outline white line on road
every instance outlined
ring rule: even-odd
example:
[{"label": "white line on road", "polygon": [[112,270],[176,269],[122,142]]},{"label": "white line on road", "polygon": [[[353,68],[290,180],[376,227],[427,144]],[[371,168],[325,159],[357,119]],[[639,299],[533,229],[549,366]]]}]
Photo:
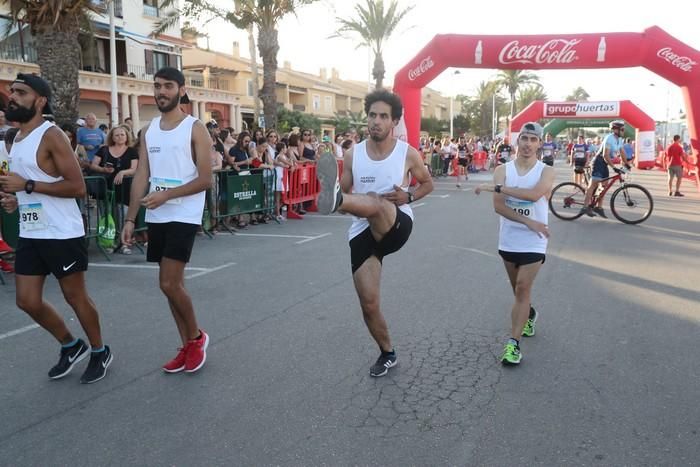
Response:
[{"label": "white line on road", "polygon": [[199,272],[189,275],[190,276],[185,276],[185,279],[191,279],[205,275],[210,273],[215,272],[228,267],[232,266],[236,264],[235,262],[229,262],[231,263],[226,263],[222,265]]},{"label": "white line on road", "polygon": [[305,239],[294,243],[296,244],[301,244],[314,240],[325,237],[331,235],[331,233],[326,233],[313,237],[307,238]]},{"label": "white line on road", "polygon": [[2,334],[0,334],[0,340],[20,334],[41,327],[37,324],[33,324]]},{"label": "white line on road", "polygon": [[448,247],[471,252],[475,253],[489,257],[496,258],[498,258],[498,256],[487,252],[482,251],[477,249],[471,248],[462,247],[454,245],[448,245]]},{"label": "white line on road", "polygon": [[423,206],[427,204],[428,203],[423,202],[422,203],[418,203],[410,205],[413,207],[411,208],[415,208]]},{"label": "white line on road", "polygon": [[441,195],[430,194],[425,197],[427,198],[431,198],[429,197],[438,198],[447,198],[451,196],[449,194]]},{"label": "white line on road", "polygon": [[[161,267],[157,265],[139,264],[124,264],[102,263],[88,263],[88,267],[94,267],[117,268],[126,268],[149,269],[158,269]],[[186,267],[185,270],[200,271],[208,271],[208,268],[194,267]]]},{"label": "white line on road", "polygon": [[313,237],[302,235],[295,235],[273,234],[264,234],[242,233],[234,233],[235,236],[242,236],[261,237],[265,237],[288,238],[295,238],[308,239]]}]

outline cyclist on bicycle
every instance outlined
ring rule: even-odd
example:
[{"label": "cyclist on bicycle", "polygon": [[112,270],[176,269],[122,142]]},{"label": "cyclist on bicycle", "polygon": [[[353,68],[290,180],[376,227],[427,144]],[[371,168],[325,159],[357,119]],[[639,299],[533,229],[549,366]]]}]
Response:
[{"label": "cyclist on bicycle", "polygon": [[584,171],[589,162],[589,150],[588,146],[584,141],[584,136],[579,134],[577,142],[572,147],[570,156],[571,160],[570,165],[574,167],[574,183],[584,186]]},{"label": "cyclist on bicycle", "polygon": [[[603,199],[602,197],[597,200],[596,206],[591,206],[592,199],[601,181],[610,177],[608,167],[612,167],[614,171],[619,173],[620,169],[617,169],[612,161],[616,157],[620,155],[624,142],[623,136],[625,123],[620,120],[611,121],[609,125],[611,133],[606,135],[593,160],[593,165],[590,183],[586,191],[583,212],[591,217],[598,215],[604,218],[607,218],[602,207]],[[622,156],[621,162],[628,170],[630,167],[626,162],[626,158]]]}]

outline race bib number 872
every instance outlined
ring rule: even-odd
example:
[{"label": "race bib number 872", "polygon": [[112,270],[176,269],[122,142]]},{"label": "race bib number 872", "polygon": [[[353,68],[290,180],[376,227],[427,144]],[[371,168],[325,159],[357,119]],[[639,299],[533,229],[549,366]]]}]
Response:
[{"label": "race bib number 872", "polygon": [[[153,177],[151,177],[150,183],[151,181],[152,191],[156,192],[165,191],[182,185],[182,180]],[[167,201],[166,200],[166,204],[181,204],[181,198],[174,198]]]}]

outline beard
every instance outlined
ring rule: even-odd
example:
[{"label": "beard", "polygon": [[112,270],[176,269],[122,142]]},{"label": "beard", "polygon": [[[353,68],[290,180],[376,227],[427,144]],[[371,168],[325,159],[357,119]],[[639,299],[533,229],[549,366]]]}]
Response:
[{"label": "beard", "polygon": [[372,132],[371,129],[369,133],[371,139],[376,142],[381,142],[387,139],[390,133],[391,133],[391,129],[383,133],[381,132]]},{"label": "beard", "polygon": [[176,97],[166,103],[165,105],[161,106],[159,98],[156,98],[156,104],[158,108],[161,113],[166,113],[171,111],[177,107],[179,103],[179,96],[176,96]]},{"label": "beard", "polygon": [[33,119],[36,115],[37,111],[32,103],[32,107],[23,107],[15,103],[9,103],[5,113],[6,119],[12,122],[22,123],[26,123]]}]

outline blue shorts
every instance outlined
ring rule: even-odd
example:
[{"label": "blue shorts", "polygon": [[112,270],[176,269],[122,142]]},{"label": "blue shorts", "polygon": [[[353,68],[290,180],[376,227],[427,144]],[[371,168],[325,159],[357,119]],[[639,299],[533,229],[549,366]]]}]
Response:
[{"label": "blue shorts", "polygon": [[593,165],[591,177],[592,181],[600,181],[604,179],[609,178],[609,166],[605,163],[604,159],[596,158]]}]

